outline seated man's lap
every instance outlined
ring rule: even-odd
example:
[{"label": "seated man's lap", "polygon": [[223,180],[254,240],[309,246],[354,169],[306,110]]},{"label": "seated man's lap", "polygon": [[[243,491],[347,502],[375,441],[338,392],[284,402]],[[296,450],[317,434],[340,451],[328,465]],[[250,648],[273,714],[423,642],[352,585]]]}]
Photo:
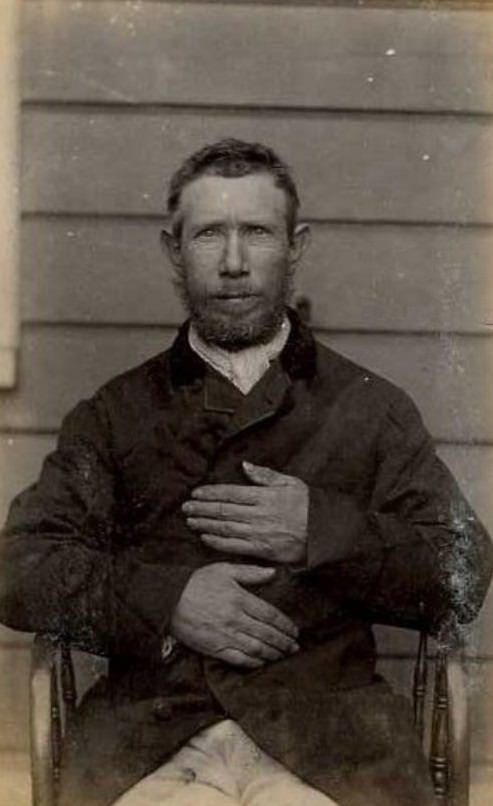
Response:
[{"label": "seated man's lap", "polygon": [[[283,806],[290,802],[286,796],[263,794],[281,786],[282,779],[272,773],[268,782],[262,781],[263,767],[256,762],[260,746],[266,758],[285,760],[278,768],[303,787],[302,804],[309,803],[307,791],[312,792],[326,804],[332,799],[347,806],[431,806],[435,801],[426,762],[412,723],[412,712],[407,702],[392,692],[388,685],[379,680],[371,685],[327,691],[318,710],[302,717],[301,709],[295,712],[296,720],[285,720],[286,713],[280,710],[278,719],[259,722],[258,715],[266,711],[258,701],[245,703],[241,733],[255,737],[253,760],[248,753],[240,758],[224,748],[224,727],[233,723],[210,712],[191,713],[185,721],[181,715],[156,716],[154,697],[148,699],[110,696],[109,681],[103,681],[88,693],[79,707],[65,744],[60,793],[60,806],[110,806],[167,766],[188,744],[192,749],[211,725],[222,726],[220,732],[212,731],[214,755],[221,760],[216,777],[211,778],[210,765],[205,779],[190,773],[191,764],[183,762],[182,768],[190,768],[184,777],[192,783],[199,782],[238,801],[238,791],[265,800],[252,801],[252,806],[274,806],[280,799]],[[225,780],[225,759],[228,767],[238,770],[254,765],[256,774],[249,792],[243,779],[233,786]],[[180,773],[175,766],[174,777],[180,783]],[[291,741],[296,734],[296,745]]]},{"label": "seated man's lap", "polygon": [[133,787],[115,802],[115,806],[205,806],[285,806],[336,806],[329,797],[307,785],[260,749],[233,720],[223,720],[195,736],[168,761]]}]

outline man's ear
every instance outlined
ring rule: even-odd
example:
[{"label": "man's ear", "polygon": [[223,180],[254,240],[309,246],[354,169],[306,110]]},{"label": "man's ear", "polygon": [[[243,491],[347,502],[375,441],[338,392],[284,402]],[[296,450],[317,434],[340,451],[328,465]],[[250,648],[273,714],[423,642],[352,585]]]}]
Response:
[{"label": "man's ear", "polygon": [[310,226],[306,223],[299,223],[296,226],[290,240],[290,262],[292,270],[293,270],[302,257],[309,245],[311,240],[311,233]]},{"label": "man's ear", "polygon": [[173,233],[165,229],[163,229],[160,234],[160,239],[161,247],[165,255],[168,255],[174,267],[181,268],[182,264],[181,245]]}]

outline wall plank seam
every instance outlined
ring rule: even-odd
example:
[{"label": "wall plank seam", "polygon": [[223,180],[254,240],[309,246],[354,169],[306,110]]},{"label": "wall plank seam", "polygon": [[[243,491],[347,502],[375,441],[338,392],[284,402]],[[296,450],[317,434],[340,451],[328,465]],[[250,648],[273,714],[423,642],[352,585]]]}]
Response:
[{"label": "wall plank seam", "polygon": [[383,118],[397,120],[416,117],[434,119],[441,118],[474,119],[484,119],[487,126],[493,124],[493,113],[485,110],[442,109],[438,110],[406,108],[386,108],[334,106],[320,106],[253,104],[166,102],[159,103],[135,100],[59,99],[55,98],[37,99],[25,98],[21,104],[22,109],[33,112],[40,111],[47,113],[87,114],[92,112],[100,114],[123,115],[139,112],[144,116],[167,110],[178,117],[182,113],[187,114],[230,115],[236,117],[244,117],[261,112],[263,116],[276,117],[289,114],[299,118],[314,117],[327,118],[332,117],[370,120]]},{"label": "wall plank seam", "polygon": [[337,106],[311,106],[278,104],[274,106],[270,104],[232,104],[173,102],[169,101],[153,102],[138,100],[125,101],[108,99],[102,100],[59,99],[55,97],[39,98],[25,97],[21,104],[22,109],[26,111],[40,109],[47,112],[73,112],[88,113],[95,112],[113,114],[123,114],[137,111],[143,115],[161,113],[168,110],[174,114],[181,112],[196,114],[229,114],[237,116],[265,113],[272,116],[288,114],[298,117],[312,116],[317,117],[341,116],[354,118],[362,117],[366,119],[383,117],[392,119],[411,117],[465,119],[463,118],[483,119],[489,123],[493,123],[493,113],[482,110],[469,110],[447,109],[433,110],[410,107],[389,109],[385,108]]},{"label": "wall plank seam", "polygon": [[[375,227],[403,229],[407,230],[420,228],[427,229],[452,229],[457,231],[472,230],[493,230],[493,222],[483,221],[437,220],[419,220],[381,219],[350,217],[344,218],[305,216],[301,214],[300,218],[307,223],[330,227]],[[72,211],[52,209],[24,209],[21,214],[22,221],[41,220],[72,221],[76,220],[102,223],[126,221],[131,222],[160,222],[165,226],[167,219],[165,213],[140,212],[96,211]]]},{"label": "wall plank seam", "polygon": [[[404,9],[408,11],[417,10],[432,10],[451,9],[458,11],[484,10],[493,7],[493,0],[266,0],[229,0],[229,5],[240,6],[254,6],[259,5],[297,7],[355,7],[361,10],[370,10],[374,8],[393,8]],[[184,4],[215,5],[225,5],[225,0],[179,0]],[[176,0],[138,0],[141,5],[161,4],[176,5]],[[22,0],[27,4],[42,4],[44,0]],[[83,0],[87,4],[99,4],[102,0]],[[66,0],[68,6],[69,0]]]}]

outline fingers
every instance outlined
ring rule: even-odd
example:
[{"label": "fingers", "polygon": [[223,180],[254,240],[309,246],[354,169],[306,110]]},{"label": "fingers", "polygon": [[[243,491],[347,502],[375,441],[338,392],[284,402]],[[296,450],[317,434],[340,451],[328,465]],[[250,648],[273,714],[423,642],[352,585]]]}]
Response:
[{"label": "fingers", "polygon": [[293,477],[280,473],[268,467],[257,465],[244,461],[242,464],[244,471],[248,478],[252,480],[256,484],[268,486],[285,486],[290,484],[294,481]]},{"label": "fingers", "polygon": [[238,643],[240,650],[250,657],[261,660],[265,662],[272,662],[280,660],[290,653],[284,652],[265,642],[257,638],[246,633],[237,633],[235,638]]},{"label": "fingers", "polygon": [[234,640],[231,646],[227,646],[216,649],[214,656],[224,659],[233,652],[242,657],[237,659],[244,663],[246,658],[260,665],[266,662],[274,662],[282,659],[295,651],[291,646],[286,650],[282,650],[248,633],[237,631],[234,636]]},{"label": "fingers", "polygon": [[250,656],[240,650],[233,648],[227,648],[215,653],[215,657],[229,664],[241,667],[254,669],[262,666],[266,663],[263,659]]},{"label": "fingers", "polygon": [[212,534],[224,537],[234,537],[246,539],[252,535],[253,531],[252,525],[244,523],[231,521],[223,521],[206,518],[197,518],[187,518],[187,525],[192,529],[207,534]]},{"label": "fingers", "polygon": [[268,624],[253,618],[249,618],[245,625],[244,629],[247,634],[259,640],[263,643],[268,645],[284,655],[288,654],[292,654],[299,650],[299,646],[294,638]]},{"label": "fingers", "polygon": [[224,520],[240,522],[251,522],[255,515],[256,509],[251,505],[226,503],[221,501],[188,501],[181,507],[184,514],[192,518],[210,518],[216,520]]},{"label": "fingers", "polygon": [[284,486],[295,484],[299,480],[295,477],[280,473],[270,468],[243,462],[244,473],[255,483],[246,485],[222,484],[203,485],[193,490],[191,494],[192,498],[197,500],[235,503],[249,505],[253,505],[259,502],[262,490],[258,487],[273,486]]},{"label": "fingers", "polygon": [[[223,564],[223,568],[227,568],[230,577],[239,583],[244,585],[253,584],[259,584],[267,582],[272,579],[275,574],[275,569],[252,565],[243,565]],[[243,591],[246,596],[256,598],[254,595]]]},{"label": "fingers", "polygon": [[249,592],[245,591],[243,606],[245,612],[255,619],[282,632],[290,638],[297,639],[299,631],[298,628],[293,621],[274,606],[256,596]]},{"label": "fingers", "polygon": [[258,491],[254,486],[245,485],[217,484],[215,485],[204,485],[193,490],[191,494],[193,499],[204,501],[208,501],[225,502],[250,505],[258,503]]},{"label": "fingers", "polygon": [[262,542],[258,540],[253,541],[239,538],[220,537],[216,535],[206,533],[201,535],[202,542],[215,550],[230,554],[230,553],[249,557],[269,560],[273,558],[273,550],[271,545]]}]

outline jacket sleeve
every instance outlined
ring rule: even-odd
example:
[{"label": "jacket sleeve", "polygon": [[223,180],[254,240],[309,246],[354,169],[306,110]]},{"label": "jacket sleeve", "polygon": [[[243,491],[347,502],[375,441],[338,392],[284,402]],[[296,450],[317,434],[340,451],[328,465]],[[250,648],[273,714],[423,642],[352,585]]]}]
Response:
[{"label": "jacket sleeve", "polygon": [[92,401],[80,403],[64,420],[56,450],[45,460],[39,481],[13,501],[0,543],[0,620],[15,629],[56,634],[91,652],[129,654],[160,660],[162,642],[175,605],[193,569],[174,565],[169,567],[144,562],[139,557],[138,548],[126,548],[118,544],[118,529],[115,516],[117,476],[111,444],[111,429],[102,401],[96,397]]},{"label": "jacket sleeve", "polygon": [[319,578],[331,595],[376,621],[410,627],[426,627],[436,633],[442,625],[450,626],[471,621],[477,614],[486,593],[492,573],[493,557],[491,542],[484,528],[464,498],[451,474],[435,453],[433,444],[414,405],[406,395],[396,391],[383,422],[376,449],[376,469],[369,507],[363,508],[354,497],[335,489],[310,488],[307,571]]}]

